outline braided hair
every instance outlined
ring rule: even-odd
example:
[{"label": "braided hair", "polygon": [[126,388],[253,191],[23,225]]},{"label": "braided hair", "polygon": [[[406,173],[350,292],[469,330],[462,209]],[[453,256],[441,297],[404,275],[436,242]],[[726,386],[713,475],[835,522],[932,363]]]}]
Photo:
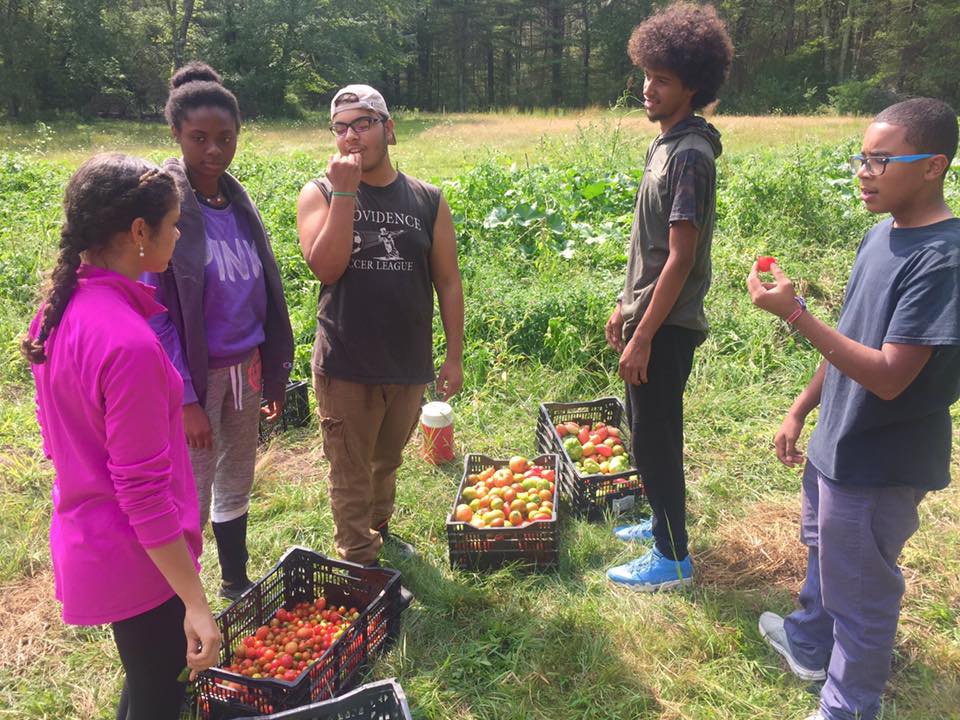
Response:
[{"label": "braided hair", "polygon": [[41,364],[46,361],[45,343],[53,329],[58,325],[77,285],[82,251],[105,249],[117,233],[129,231],[136,218],[143,218],[149,227],[157,228],[165,216],[178,202],[175,181],[169,173],[144,160],[119,153],[102,153],[86,161],[69,180],[64,197],[64,222],[61,228],[58,258],[49,278],[42,306],[42,319],[37,336],[24,338],[20,351],[31,364]]},{"label": "braided hair", "polygon": [[238,132],[241,124],[240,113],[238,103],[234,94],[223,86],[221,76],[206,63],[194,61],[177,70],[170,79],[170,91],[165,108],[165,117],[168,124],[179,131],[182,122],[190,111],[203,107],[213,107],[225,110],[234,118]]}]

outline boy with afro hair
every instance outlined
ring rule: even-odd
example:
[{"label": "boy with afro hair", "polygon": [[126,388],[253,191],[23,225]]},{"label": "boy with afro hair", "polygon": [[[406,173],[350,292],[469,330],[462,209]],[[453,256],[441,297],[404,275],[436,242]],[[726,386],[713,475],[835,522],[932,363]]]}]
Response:
[{"label": "boy with afro hair", "polygon": [[733,44],[714,7],[678,2],[649,18],[635,29],[627,47],[633,63],[644,71],[643,104],[649,120],[658,123],[661,131],[648,150],[643,177],[637,194],[624,289],[605,327],[607,343],[620,354],[619,373],[626,384],[626,403],[631,425],[633,454],[652,510],[652,518],[640,524],[615,528],[616,537],[626,542],[653,541],[653,547],[642,557],[607,571],[611,582],[639,591],[657,591],[692,583],[692,567],[687,548],[683,454],[683,395],[696,347],[704,341],[708,327],[703,303],[711,281],[711,248],[716,206],[716,159],[722,152],[719,132],[695,112],[715,101],[733,60]]}]

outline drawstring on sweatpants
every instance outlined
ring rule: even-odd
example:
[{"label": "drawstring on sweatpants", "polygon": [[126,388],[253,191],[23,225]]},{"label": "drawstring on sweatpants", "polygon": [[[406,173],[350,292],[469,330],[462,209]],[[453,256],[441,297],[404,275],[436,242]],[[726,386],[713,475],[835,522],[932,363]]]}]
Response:
[{"label": "drawstring on sweatpants", "polygon": [[242,399],[243,393],[243,381],[242,362],[229,367],[231,386],[234,399],[234,409],[238,411],[243,410],[243,403]]}]

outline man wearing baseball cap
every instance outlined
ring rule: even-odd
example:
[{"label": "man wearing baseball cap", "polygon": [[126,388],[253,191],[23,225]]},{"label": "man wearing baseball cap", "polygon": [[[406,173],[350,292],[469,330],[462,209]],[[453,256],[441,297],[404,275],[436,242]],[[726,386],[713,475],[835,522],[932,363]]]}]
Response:
[{"label": "man wearing baseball cap", "polygon": [[[394,507],[396,475],[402,461],[402,452],[415,427],[427,384],[436,379],[437,395],[446,400],[462,386],[463,298],[452,215],[438,188],[397,171],[390,160],[389,145],[396,143],[394,124],[383,96],[368,85],[349,85],[337,91],[331,103],[331,128],[338,152],[331,156],[324,178],[309,181],[298,198],[297,223],[302,252],[312,272],[321,282],[312,365],[325,454],[330,464],[329,488],[335,529],[335,547],[342,559],[363,564],[374,564],[385,539],[407,554],[414,550],[386,532]],[[435,289],[446,342],[446,358],[435,376],[433,356],[433,294]]]}]

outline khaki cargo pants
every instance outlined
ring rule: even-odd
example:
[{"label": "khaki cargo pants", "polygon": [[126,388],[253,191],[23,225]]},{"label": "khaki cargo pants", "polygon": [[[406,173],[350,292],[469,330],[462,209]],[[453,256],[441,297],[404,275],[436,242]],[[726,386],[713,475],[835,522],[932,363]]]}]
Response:
[{"label": "khaki cargo pants", "polygon": [[394,510],[397,471],[402,463],[402,453],[416,426],[426,385],[360,384],[314,373],[314,384],[317,400],[317,410],[323,435],[324,453],[330,464],[329,491],[335,530],[334,540],[337,553],[347,561],[368,565],[376,560],[383,541],[377,529],[389,520]]}]

